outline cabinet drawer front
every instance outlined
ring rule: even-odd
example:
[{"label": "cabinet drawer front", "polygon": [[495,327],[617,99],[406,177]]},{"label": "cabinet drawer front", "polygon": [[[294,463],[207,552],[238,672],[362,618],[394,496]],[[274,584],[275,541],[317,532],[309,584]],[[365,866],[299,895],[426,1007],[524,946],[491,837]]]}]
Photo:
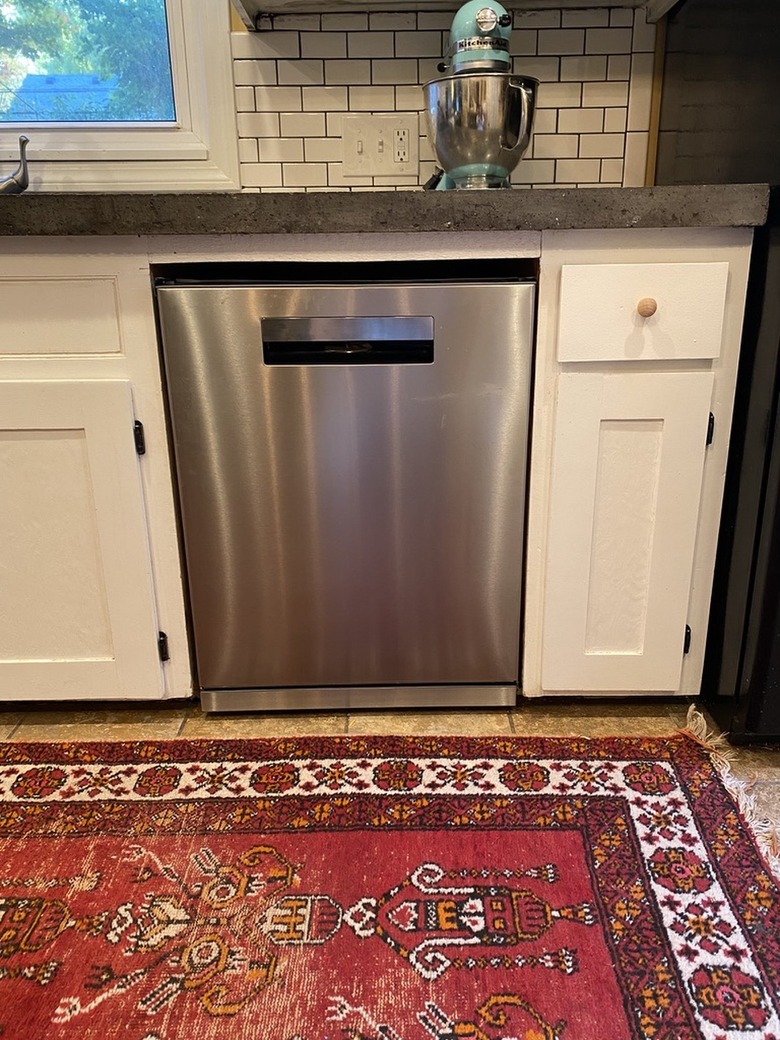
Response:
[{"label": "cabinet drawer front", "polygon": [[563,265],[561,276],[561,296],[558,358],[559,362],[697,359],[714,359],[720,355],[729,263],[713,263]]},{"label": "cabinet drawer front", "polygon": [[114,275],[97,275],[74,277],[58,276],[10,277],[0,282],[0,313],[3,317],[0,339],[0,356],[11,356],[114,355],[121,352],[117,281]]}]

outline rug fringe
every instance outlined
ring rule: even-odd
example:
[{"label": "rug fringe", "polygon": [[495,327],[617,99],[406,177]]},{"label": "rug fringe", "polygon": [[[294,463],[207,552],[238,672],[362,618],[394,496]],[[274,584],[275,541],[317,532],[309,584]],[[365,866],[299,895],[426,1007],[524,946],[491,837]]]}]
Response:
[{"label": "rug fringe", "polygon": [[728,742],[726,735],[709,729],[705,716],[692,704],[687,712],[686,725],[679,733],[693,740],[708,751],[713,765],[718,771],[725,786],[736,802],[742,816],[752,833],[770,869],[780,882],[780,829],[777,822],[766,817],[759,809],[750,791],[755,781],[742,780],[734,776],[730,769],[738,753]]}]

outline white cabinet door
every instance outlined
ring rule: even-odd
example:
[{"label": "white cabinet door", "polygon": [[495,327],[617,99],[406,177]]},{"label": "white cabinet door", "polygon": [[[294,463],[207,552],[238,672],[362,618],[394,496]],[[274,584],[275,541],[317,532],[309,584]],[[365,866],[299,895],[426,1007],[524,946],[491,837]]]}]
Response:
[{"label": "white cabinet door", "polygon": [[560,375],[554,440],[542,661],[542,686],[550,691],[675,691],[679,688],[713,376],[709,369],[692,372],[565,372]]},{"label": "white cabinet door", "polygon": [[0,612],[0,700],[158,698],[162,692],[161,668],[157,651],[157,631],[139,467],[132,434],[133,413],[129,381],[121,380],[16,381],[0,384]]}]

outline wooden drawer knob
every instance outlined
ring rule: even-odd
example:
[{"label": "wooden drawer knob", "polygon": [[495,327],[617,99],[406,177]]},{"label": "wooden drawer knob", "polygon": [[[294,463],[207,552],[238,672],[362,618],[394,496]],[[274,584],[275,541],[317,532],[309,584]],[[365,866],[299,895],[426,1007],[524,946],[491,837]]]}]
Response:
[{"label": "wooden drawer knob", "polygon": [[654,315],[657,309],[657,300],[648,297],[640,299],[637,305],[637,313],[643,318],[648,318]]}]

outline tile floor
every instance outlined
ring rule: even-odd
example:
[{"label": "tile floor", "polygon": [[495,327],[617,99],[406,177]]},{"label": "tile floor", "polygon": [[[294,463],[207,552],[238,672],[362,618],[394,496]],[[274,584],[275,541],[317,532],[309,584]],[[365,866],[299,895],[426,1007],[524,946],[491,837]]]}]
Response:
[{"label": "tile floor", "polygon": [[[689,702],[666,700],[624,702],[587,700],[554,702],[526,701],[513,710],[453,710],[387,713],[383,712],[204,715],[195,702],[174,702],[159,707],[118,705],[56,709],[50,705],[0,710],[0,740],[27,741],[110,740],[197,738],[241,738],[310,735],[368,734],[609,736],[665,736],[684,726]],[[780,745],[731,748],[734,774],[747,781],[760,811],[780,825]]]}]

